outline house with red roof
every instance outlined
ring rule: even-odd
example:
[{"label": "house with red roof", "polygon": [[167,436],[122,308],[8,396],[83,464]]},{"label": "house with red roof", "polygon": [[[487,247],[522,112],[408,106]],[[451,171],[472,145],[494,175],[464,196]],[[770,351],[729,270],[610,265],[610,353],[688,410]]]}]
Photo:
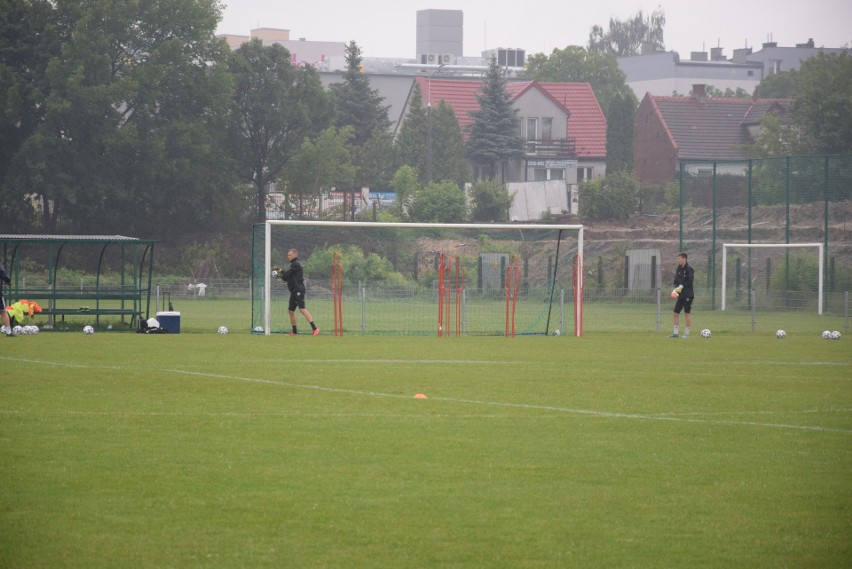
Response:
[{"label": "house with red roof", "polygon": [[656,96],[648,92],[643,99],[635,116],[634,133],[634,167],[637,178],[644,183],[665,183],[675,180],[681,162],[745,160],[751,158],[745,147],[759,134],[761,119],[768,113],[776,113],[786,118],[791,101],[782,99],[726,98],[706,97],[704,85],[694,85],[692,96]]},{"label": "house with red roof", "polygon": [[[527,143],[524,158],[507,166],[505,182],[526,182],[558,180],[574,185],[582,180],[605,175],[606,153],[606,119],[590,85],[586,83],[549,83],[533,81],[510,81],[506,87],[521,120],[520,130]],[[438,105],[442,99],[454,109],[465,136],[473,120],[470,112],[480,109],[476,96],[482,88],[482,79],[416,77],[425,105]],[[401,115],[405,116],[408,111],[408,102]]]}]

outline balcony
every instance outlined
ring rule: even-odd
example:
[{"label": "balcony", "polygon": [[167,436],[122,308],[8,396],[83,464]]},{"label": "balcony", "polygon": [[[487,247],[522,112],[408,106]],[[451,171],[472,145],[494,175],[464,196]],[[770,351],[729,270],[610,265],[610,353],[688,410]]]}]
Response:
[{"label": "balcony", "polygon": [[536,158],[540,159],[544,158],[557,159],[576,159],[576,140],[573,138],[565,138],[557,139],[526,139],[525,158]]}]

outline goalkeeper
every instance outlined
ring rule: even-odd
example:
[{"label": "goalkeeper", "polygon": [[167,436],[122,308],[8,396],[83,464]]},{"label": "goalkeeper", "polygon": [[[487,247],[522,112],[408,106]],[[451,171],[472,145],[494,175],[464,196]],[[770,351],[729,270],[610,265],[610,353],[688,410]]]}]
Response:
[{"label": "goalkeeper", "polygon": [[676,300],[673,313],[673,333],[670,337],[675,338],[679,337],[680,325],[680,315],[681,311],[685,312],[685,326],[682,338],[688,338],[691,326],[691,309],[694,298],[693,284],[694,274],[694,270],[688,263],[688,255],[684,252],[680,252],[677,257],[677,267],[674,280],[675,289],[671,292],[671,297]]},{"label": "goalkeeper", "polygon": [[305,299],[306,287],[304,281],[303,268],[298,258],[298,252],[294,247],[288,251],[287,256],[290,263],[289,268],[285,269],[275,268],[273,274],[281,278],[287,285],[290,295],[288,308],[290,321],[292,328],[292,332],[287,335],[294,336],[298,334],[297,324],[297,320],[295,312],[297,307],[309,323],[312,329],[312,336],[319,336],[320,330],[313,321],[313,317],[306,308]]}]

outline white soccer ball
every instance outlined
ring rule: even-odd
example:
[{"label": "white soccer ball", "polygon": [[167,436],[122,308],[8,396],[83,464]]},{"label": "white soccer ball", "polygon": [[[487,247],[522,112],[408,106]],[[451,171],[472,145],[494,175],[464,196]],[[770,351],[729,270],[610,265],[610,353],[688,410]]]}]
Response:
[{"label": "white soccer ball", "polygon": [[218,329],[218,333],[221,334],[228,334],[229,332],[228,328],[225,326],[220,326]]},{"label": "white soccer ball", "polygon": [[776,331],[776,338],[781,339],[785,338],[786,337],[786,333],[785,330],[781,329],[780,329]]},{"label": "white soccer ball", "polygon": [[12,334],[15,335],[19,335],[23,334],[23,327],[19,325],[17,325],[12,328]]},{"label": "white soccer ball", "polygon": [[703,338],[710,338],[711,336],[711,331],[708,329],[706,328],[701,330],[700,335]]},{"label": "white soccer ball", "polygon": [[838,331],[832,331],[831,334],[831,339],[838,340],[841,338],[841,333]]},{"label": "white soccer ball", "polygon": [[831,339],[831,332],[832,331],[826,330],[822,332],[822,338],[825,339]]},{"label": "white soccer ball", "polygon": [[32,325],[31,329],[31,333],[34,335],[38,334],[40,330],[38,326],[36,325]]},{"label": "white soccer ball", "polygon": [[83,329],[84,334],[89,335],[93,334],[94,332],[94,328],[90,325],[86,325]]},{"label": "white soccer ball", "polygon": [[561,331],[559,329],[555,329],[553,333],[554,336],[559,336],[561,335]]}]

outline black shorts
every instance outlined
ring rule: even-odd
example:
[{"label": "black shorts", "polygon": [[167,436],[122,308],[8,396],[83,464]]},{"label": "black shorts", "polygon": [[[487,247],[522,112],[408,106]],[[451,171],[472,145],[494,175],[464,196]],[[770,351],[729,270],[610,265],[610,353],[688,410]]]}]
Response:
[{"label": "black shorts", "polygon": [[685,297],[682,295],[678,297],[678,298],[674,307],[674,312],[679,314],[682,310],[687,314],[691,314],[691,307],[694,297]]},{"label": "black shorts", "polygon": [[305,297],[304,293],[299,291],[291,293],[289,301],[288,310],[290,311],[294,311],[298,308],[299,309],[305,309]]}]

